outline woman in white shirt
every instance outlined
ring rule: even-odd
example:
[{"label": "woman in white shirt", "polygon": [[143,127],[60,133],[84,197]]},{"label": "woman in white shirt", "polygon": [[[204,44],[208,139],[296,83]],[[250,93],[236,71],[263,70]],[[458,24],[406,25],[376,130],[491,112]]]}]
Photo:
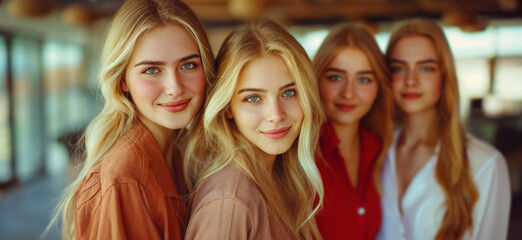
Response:
[{"label": "woman in white shirt", "polygon": [[460,121],[458,86],[454,61],[447,41],[441,28],[431,20],[415,19],[406,22],[392,34],[386,53],[389,67],[392,74],[392,87],[397,106],[397,122],[399,127],[395,134],[393,143],[383,164],[382,177],[383,196],[381,200],[383,215],[383,224],[377,239],[506,239],[510,205],[510,187],[506,164],[503,157],[496,149],[466,133]]}]

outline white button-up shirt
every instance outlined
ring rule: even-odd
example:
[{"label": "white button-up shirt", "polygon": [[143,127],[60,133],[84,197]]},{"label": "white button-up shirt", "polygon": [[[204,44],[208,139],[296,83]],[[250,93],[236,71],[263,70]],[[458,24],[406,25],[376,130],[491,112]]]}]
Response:
[{"label": "white button-up shirt", "polygon": [[[381,180],[383,195],[381,199],[383,222],[377,239],[383,240],[390,239],[394,240],[407,239],[429,240],[434,238],[438,231],[446,209],[445,204],[445,196],[435,177],[438,148],[436,153],[414,177],[407,188],[401,203],[402,216],[398,207],[399,202],[396,178],[395,162],[397,142],[400,130],[395,132],[394,141],[388,152],[388,156],[384,159]],[[511,198],[511,193],[508,172],[505,160],[499,151],[488,144],[468,134],[468,142],[467,151],[473,178],[480,195],[478,200],[473,209],[473,226],[472,233],[466,232],[463,239],[488,240],[497,240],[506,239]]]}]

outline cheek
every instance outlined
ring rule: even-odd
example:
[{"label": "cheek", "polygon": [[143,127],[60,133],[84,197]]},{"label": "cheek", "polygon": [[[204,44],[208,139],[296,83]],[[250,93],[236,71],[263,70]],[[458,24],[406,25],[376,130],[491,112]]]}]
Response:
[{"label": "cheek", "polygon": [[128,84],[130,94],[135,102],[135,104],[139,104],[144,100],[150,100],[154,101],[155,99],[161,95],[162,91],[161,83],[153,81],[130,81]]},{"label": "cheek", "polygon": [[324,81],[321,81],[319,86],[321,101],[322,101],[324,105],[326,105],[332,102],[338,95],[340,88],[335,86],[333,86],[333,84],[328,83]]},{"label": "cheek", "polygon": [[291,101],[285,106],[286,108],[285,110],[292,119],[296,122],[297,122],[301,123],[304,118],[304,114],[300,103],[298,99],[296,97],[296,99]]},{"label": "cheek", "polygon": [[233,120],[239,129],[240,133],[244,135],[245,135],[245,129],[247,129],[254,128],[258,121],[259,117],[258,115],[263,111],[255,111],[247,106],[248,107],[242,106],[243,104],[239,104],[232,102],[230,107],[230,111],[233,117]]},{"label": "cheek", "polygon": [[185,87],[191,92],[195,95],[201,98],[203,98],[203,96],[205,92],[206,81],[204,72],[200,72],[200,73],[192,75],[186,77],[185,83]]},{"label": "cheek", "polygon": [[373,104],[377,96],[378,92],[378,88],[377,84],[373,84],[372,86],[369,86],[360,90],[359,93],[360,99],[367,105],[371,107]]},{"label": "cheek", "polygon": [[439,77],[433,79],[431,89],[433,89],[434,98],[435,96],[438,100],[440,98],[442,90],[442,81],[441,76],[437,76]]},{"label": "cheek", "polygon": [[402,85],[402,80],[398,78],[392,78],[391,85],[392,91],[394,96],[396,96],[396,97],[400,95],[400,93]]}]

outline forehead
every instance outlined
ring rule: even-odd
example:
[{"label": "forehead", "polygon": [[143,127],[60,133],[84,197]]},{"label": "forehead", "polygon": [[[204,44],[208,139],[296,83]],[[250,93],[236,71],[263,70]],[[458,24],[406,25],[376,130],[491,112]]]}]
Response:
[{"label": "forehead", "polygon": [[368,57],[365,52],[358,48],[354,47],[346,47],[341,49],[337,52],[332,60],[327,66],[332,67],[343,69],[358,69],[362,68],[367,69],[371,69],[371,66]]},{"label": "forehead", "polygon": [[253,60],[251,61],[244,67],[239,76],[237,88],[250,87],[260,88],[267,89],[274,88],[278,88],[283,85],[293,82],[292,77],[286,64],[280,56],[267,55]]},{"label": "forehead", "polygon": [[408,36],[399,40],[392,50],[391,54],[391,58],[406,61],[418,61],[422,60],[431,59],[438,60],[438,55],[434,43],[428,38],[424,36]]},{"label": "forehead", "polygon": [[170,24],[168,25],[155,27],[145,32],[137,42],[133,53],[133,57],[142,57],[154,59],[160,59],[177,58],[182,57],[199,52],[198,46],[191,34],[182,26]]}]

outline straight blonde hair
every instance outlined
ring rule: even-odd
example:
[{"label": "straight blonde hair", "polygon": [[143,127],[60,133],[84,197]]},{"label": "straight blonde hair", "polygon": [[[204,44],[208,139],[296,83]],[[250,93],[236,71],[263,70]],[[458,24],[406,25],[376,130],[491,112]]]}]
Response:
[{"label": "straight blonde hair", "polygon": [[[193,157],[186,166],[186,175],[190,181],[189,188],[197,190],[205,181],[222,169],[231,164],[235,165],[254,181],[266,198],[270,209],[275,212],[298,239],[321,239],[313,217],[322,203],[323,193],[322,181],[314,161],[314,153],[318,139],[320,126],[324,120],[317,86],[310,61],[302,47],[282,26],[273,20],[261,19],[236,28],[228,36],[222,46],[216,59],[218,70],[216,81],[211,88],[204,115],[205,136],[196,137],[190,140],[208,148],[203,158]],[[236,88],[240,74],[247,64],[263,56],[278,56],[285,62],[295,83],[304,117],[298,138],[287,152],[277,156],[272,176],[262,167],[254,146],[239,132],[233,120],[227,119],[226,114],[230,107],[230,102]],[[313,207],[317,195],[319,204]],[[192,153],[198,155],[197,151]]]},{"label": "straight blonde hair", "polygon": [[[440,129],[440,149],[435,171],[435,176],[445,195],[446,211],[435,239],[440,240],[462,239],[466,231],[472,232],[473,223],[472,212],[479,196],[478,191],[471,175],[469,160],[466,150],[466,138],[464,129],[460,120],[459,97],[457,78],[454,61],[448,42],[441,28],[434,22],[423,19],[413,19],[402,24],[391,36],[386,53],[389,62],[391,52],[397,43],[405,37],[414,36],[422,36],[428,38],[434,45],[440,59],[440,66],[442,70],[442,87],[441,96],[437,104],[438,122]],[[404,113],[399,110],[397,118],[400,122]]]},{"label": "straight blonde hair", "polygon": [[370,63],[372,69],[375,73],[379,88],[377,96],[370,110],[360,121],[362,126],[374,134],[382,143],[382,147],[374,166],[374,184],[379,193],[382,192],[380,184],[380,174],[382,163],[393,140],[393,96],[390,84],[391,78],[384,56],[370,32],[362,26],[353,24],[343,24],[334,28],[325,39],[321,45],[313,61],[316,78],[319,79],[327,67],[342,49],[348,47],[354,47],[364,52]]},{"label": "straight blonde hair", "polygon": [[[101,72],[98,85],[105,101],[103,109],[91,122],[87,128],[84,137],[86,146],[85,161],[77,178],[65,190],[52,219],[44,234],[61,218],[62,224],[62,239],[74,239],[74,209],[77,193],[84,178],[93,166],[100,162],[103,156],[130,127],[136,118],[136,112],[133,102],[121,89],[121,85],[125,80],[125,71],[137,42],[145,33],[153,28],[172,24],[182,26],[191,34],[198,46],[208,86],[215,75],[214,64],[214,59],[206,33],[202,24],[190,8],[180,1],[158,0],[127,0],[116,14],[110,26],[103,50]],[[182,148],[188,134],[198,128],[202,113],[199,111],[187,130],[180,131],[175,142],[181,143],[175,147]]]}]

